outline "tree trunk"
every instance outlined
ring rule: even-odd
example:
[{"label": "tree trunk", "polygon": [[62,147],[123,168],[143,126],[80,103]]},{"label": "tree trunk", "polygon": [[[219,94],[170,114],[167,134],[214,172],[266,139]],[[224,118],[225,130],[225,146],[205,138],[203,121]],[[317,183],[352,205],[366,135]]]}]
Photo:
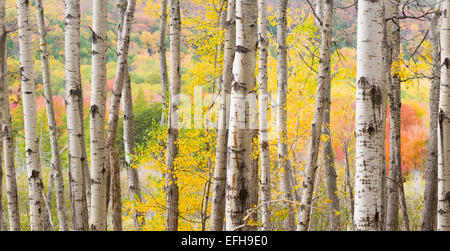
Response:
[{"label": "tree trunk", "polygon": [[168,231],[176,231],[178,228],[178,219],[179,213],[178,208],[179,194],[174,163],[175,159],[178,154],[178,142],[177,144],[179,129],[178,112],[180,101],[180,80],[181,76],[180,69],[180,45],[181,25],[180,4],[179,0],[170,0],[169,4],[170,12],[169,11],[170,19],[170,92],[169,115],[168,122],[166,166],[168,171],[165,176],[166,180],[165,188],[166,190],[166,216],[165,229]]},{"label": "tree trunk", "polygon": [[252,0],[236,0],[236,41],[235,56],[233,66],[233,72],[234,78],[231,87],[230,110],[230,119],[228,141],[228,154],[229,154],[226,180],[227,184],[226,193],[226,230],[245,230],[243,219],[249,204],[251,202],[252,182],[248,177],[252,175],[251,148],[252,130],[246,128],[249,124],[247,113],[246,98],[251,86],[254,84],[255,57],[251,55],[254,54],[256,49],[256,30],[251,27],[256,27],[257,17],[257,8],[256,1]]},{"label": "tree trunk", "polygon": [[[287,138],[287,112],[286,108],[287,102],[287,82],[288,78],[287,57],[286,31],[287,21],[287,10],[288,0],[280,0],[278,4],[277,30],[278,60],[277,74],[278,78],[277,91],[277,128],[278,160],[278,165],[282,173],[280,179],[283,200],[288,201],[292,201],[293,196],[292,192],[291,169],[289,158]],[[284,202],[284,207],[288,208],[288,215],[284,221],[283,226],[284,230],[288,230],[290,231],[295,230],[295,216],[292,203]]]},{"label": "tree trunk", "polygon": [[[50,77],[49,56],[46,39],[47,31],[45,24],[45,18],[42,0],[36,0],[36,6],[38,25],[40,37],[40,49],[42,68],[44,90],[44,94],[46,99],[47,115],[51,148],[52,155],[51,164],[51,176],[56,179],[55,185],[58,216],[61,231],[69,231],[68,214],[65,205],[65,199],[63,177],[62,172],[61,159],[59,151],[59,137],[57,129],[53,103],[53,97],[51,88]],[[51,200],[51,197],[47,199]]]},{"label": "tree trunk", "polygon": [[383,122],[383,101],[384,81],[382,62],[383,13],[381,0],[363,0],[358,2],[357,59],[356,116],[356,126],[355,130],[356,140],[355,207],[354,221],[356,230],[378,230],[380,226],[381,201],[380,197],[381,191],[381,177],[383,154],[380,150],[380,144]]},{"label": "tree trunk", "polygon": [[389,179],[387,179],[388,192],[387,197],[386,226],[386,230],[391,231],[396,231],[398,228],[399,192],[399,188],[402,181],[401,176],[401,84],[398,69],[400,53],[400,28],[398,24],[398,5],[389,1],[385,1],[386,7],[386,17],[388,24],[387,34],[392,38],[387,40],[388,46],[388,58],[386,62],[389,84],[390,124],[390,142],[389,173]]},{"label": "tree trunk", "polygon": [[161,7],[160,24],[159,28],[160,30],[158,44],[158,48],[160,67],[161,84],[162,90],[161,92],[162,96],[162,114],[160,123],[164,127],[167,123],[167,116],[168,94],[168,73],[167,68],[166,51],[165,40],[166,36],[167,20],[167,0],[161,0]]},{"label": "tree trunk", "polygon": [[[317,162],[321,140],[321,130],[323,121],[327,108],[327,101],[329,101],[328,92],[331,87],[330,70],[331,41],[332,23],[332,2],[323,1],[322,4],[323,8],[322,15],[321,37],[319,71],[318,83],[315,101],[314,113],[311,128],[311,138],[309,143],[308,154],[306,164],[306,176],[303,185],[303,191],[300,212],[300,220],[298,226],[299,230],[304,231],[308,230],[311,210],[312,197],[314,189],[315,174],[317,167]],[[328,149],[326,153],[324,151],[325,164],[329,164],[328,167],[329,168],[332,155]],[[333,171],[328,169],[328,174],[333,175]],[[332,222],[334,229],[336,222]],[[337,215],[333,212],[334,216]]]},{"label": "tree trunk", "polygon": [[219,231],[223,230],[223,225],[225,214],[225,190],[226,184],[227,162],[228,127],[229,109],[229,97],[232,79],[233,77],[232,73],[235,54],[236,20],[235,21],[236,0],[229,0],[227,10],[227,18],[225,30],[224,60],[222,77],[220,90],[221,98],[217,137],[217,143],[215,164],[213,190],[212,200],[211,223],[211,230],[215,231]]},{"label": "tree trunk", "polygon": [[29,186],[30,220],[31,231],[40,231],[44,230],[44,205],[42,193],[43,187],[39,156],[39,142],[37,118],[35,86],[33,69],[32,34],[32,28],[30,22],[30,9],[28,0],[17,0],[18,16],[19,44],[20,70],[20,74],[23,106],[25,135],[26,159],[27,174]]},{"label": "tree trunk", "polygon": [[17,182],[14,161],[14,150],[11,119],[9,99],[9,92],[7,60],[7,33],[5,29],[6,20],[5,11],[5,0],[0,0],[0,71],[0,86],[3,90],[0,94],[0,106],[2,107],[1,118],[1,126],[3,149],[3,156],[6,178],[6,193],[10,231],[21,231],[20,223],[18,199]]},{"label": "tree trunk", "polygon": [[421,231],[431,231],[436,229],[437,203],[437,177],[438,155],[437,135],[438,117],[439,110],[440,68],[439,31],[438,32],[439,12],[432,15],[430,23],[430,38],[432,46],[432,77],[430,91],[430,129],[429,152],[426,173],[425,182],[424,203],[422,215],[422,224]]},{"label": "tree trunk", "polygon": [[450,0],[443,0],[442,5],[442,13],[440,37],[441,51],[441,77],[440,88],[439,111],[438,140],[439,151],[438,154],[439,158],[438,163],[438,187],[437,230],[442,231],[450,231],[450,153],[449,149],[450,145],[450,18],[449,14],[450,8]]},{"label": "tree trunk", "polygon": [[106,170],[105,129],[106,89],[106,53],[107,47],[106,43],[107,36],[106,22],[107,16],[107,0],[93,0],[93,7],[92,47],[92,83],[90,113],[90,131],[91,163],[92,174],[91,187],[92,196],[91,203],[91,230],[106,231],[107,199],[107,188],[106,184],[107,180]]},{"label": "tree trunk", "polygon": [[269,202],[271,199],[271,182],[270,155],[268,129],[268,95],[269,95],[267,87],[268,78],[267,71],[267,65],[269,45],[269,41],[267,35],[267,15],[266,0],[258,0],[258,27],[259,73],[258,77],[259,89],[259,115],[260,155],[261,177],[261,195],[262,211],[261,215],[262,219],[262,231],[268,231],[272,230],[272,224],[270,220],[270,215]]},{"label": "tree trunk", "polygon": [[337,176],[335,168],[335,161],[331,138],[330,121],[331,97],[331,70],[330,66],[331,50],[332,25],[333,9],[333,0],[328,1],[323,1],[322,6],[322,32],[321,39],[324,52],[322,55],[322,59],[320,62],[324,66],[318,70],[324,70],[319,72],[324,78],[324,113],[322,133],[327,137],[323,147],[323,158],[325,167],[325,171],[327,188],[327,195],[331,202],[329,205],[329,219],[330,223],[329,230],[336,231],[340,230],[340,215],[339,202],[337,186]]},{"label": "tree trunk", "polygon": [[120,175],[119,152],[117,148],[112,148],[109,152],[110,156],[111,178],[111,184],[112,206],[111,204],[112,210],[112,223],[114,231],[122,231],[122,207],[121,196]]},{"label": "tree trunk", "polygon": [[83,155],[83,123],[81,113],[83,100],[82,93],[80,66],[80,4],[78,0],[67,0],[65,8],[65,58],[66,62],[65,66],[66,82],[66,93],[65,95],[68,131],[69,167],[69,179],[71,188],[72,222],[72,226],[73,230],[84,231],[89,229],[88,218],[86,188],[91,183],[86,183],[84,177],[83,162],[85,162]]}]

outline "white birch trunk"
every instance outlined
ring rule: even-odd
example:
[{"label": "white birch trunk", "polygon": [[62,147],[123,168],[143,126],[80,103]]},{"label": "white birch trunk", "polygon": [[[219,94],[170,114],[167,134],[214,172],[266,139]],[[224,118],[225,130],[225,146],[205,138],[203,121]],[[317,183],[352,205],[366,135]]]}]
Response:
[{"label": "white birch trunk", "polygon": [[72,213],[72,229],[81,231],[89,229],[88,218],[86,188],[90,183],[85,184],[83,165],[84,160],[83,151],[84,144],[83,131],[83,123],[81,113],[81,108],[83,104],[80,67],[80,0],[66,0],[65,5],[65,61],[66,91],[65,95],[68,132],[69,168],[70,177]]},{"label": "white birch trunk", "polygon": [[160,24],[159,28],[160,30],[158,42],[158,49],[160,66],[161,84],[162,89],[161,93],[162,97],[162,114],[160,122],[161,126],[166,126],[167,122],[167,116],[168,94],[168,73],[167,69],[166,50],[165,42],[167,25],[167,0],[161,0],[161,7]]},{"label": "white birch trunk", "polygon": [[378,230],[381,222],[380,216],[381,206],[381,201],[380,197],[381,191],[381,174],[383,153],[380,151],[379,142],[382,131],[383,119],[383,104],[384,77],[382,73],[382,50],[383,28],[383,19],[382,0],[363,0],[358,2],[357,58],[357,79],[356,102],[356,125],[355,129],[356,141],[355,207],[354,218],[354,222],[356,230]]},{"label": "white birch trunk", "polygon": [[260,155],[261,177],[261,203],[263,204],[261,216],[262,222],[262,231],[268,231],[272,230],[272,224],[270,220],[270,212],[269,205],[271,198],[271,184],[270,155],[268,131],[268,93],[267,84],[268,80],[267,69],[269,42],[267,35],[267,27],[266,29],[267,15],[266,0],[258,0],[258,28],[259,72],[258,78],[259,88],[259,117]]},{"label": "white birch trunk", "polygon": [[217,136],[217,141],[213,189],[211,219],[211,230],[215,231],[219,231],[223,230],[225,211],[226,175],[227,169],[227,146],[228,138],[229,100],[228,100],[233,76],[232,73],[233,64],[235,53],[236,22],[235,18],[236,2],[235,0],[229,0],[227,10],[227,18],[225,30],[224,59],[223,70],[220,90],[221,96],[220,109]]},{"label": "white birch trunk", "polygon": [[450,231],[450,148],[450,67],[450,0],[443,0],[442,5],[441,28],[440,32],[441,54],[441,77],[440,90],[439,113],[438,140],[438,157],[438,191],[437,224],[437,231]]},{"label": "white birch trunk", "polygon": [[107,189],[106,184],[107,178],[106,174],[105,127],[106,90],[106,69],[107,31],[106,27],[107,11],[107,0],[93,0],[93,7],[92,47],[92,83],[90,113],[90,126],[91,168],[92,172],[91,189],[92,196],[91,201],[91,230],[97,230],[102,231],[106,230],[107,200]]},{"label": "white birch trunk", "polygon": [[251,162],[251,130],[247,129],[248,121],[246,114],[246,97],[255,80],[254,71],[255,63],[251,54],[255,53],[256,47],[256,35],[251,32],[251,25],[256,26],[256,22],[257,8],[256,1],[250,0],[236,0],[236,43],[235,56],[233,66],[233,71],[234,79],[231,86],[230,115],[230,126],[228,140],[228,154],[229,154],[226,180],[227,184],[226,193],[226,204],[225,208],[226,218],[226,230],[234,230],[240,227],[244,224],[243,219],[245,215],[250,197],[251,189],[251,181],[247,179],[252,171]]},{"label": "white birch trunk", "polygon": [[11,231],[21,231],[20,223],[18,199],[17,184],[14,160],[14,151],[11,119],[9,99],[9,92],[7,60],[7,45],[6,41],[7,37],[7,33],[5,29],[6,20],[5,11],[5,0],[0,0],[0,77],[0,85],[3,90],[0,94],[1,119],[1,127],[3,150],[3,166],[5,167],[6,183],[6,194],[9,222]]},{"label": "white birch trunk", "polygon": [[17,0],[18,16],[19,44],[20,70],[20,74],[23,106],[26,153],[26,163],[29,188],[30,218],[31,231],[42,231],[44,228],[44,216],[43,187],[39,158],[39,142],[37,118],[35,86],[33,69],[32,34],[32,27],[30,21],[30,8],[28,0]]}]

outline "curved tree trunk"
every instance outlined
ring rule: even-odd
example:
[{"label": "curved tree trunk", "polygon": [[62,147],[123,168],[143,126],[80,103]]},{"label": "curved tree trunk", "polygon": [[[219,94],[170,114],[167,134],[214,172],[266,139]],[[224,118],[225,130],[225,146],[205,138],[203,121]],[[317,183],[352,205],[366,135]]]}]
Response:
[{"label": "curved tree trunk", "polygon": [[450,144],[450,18],[449,14],[450,10],[450,0],[443,0],[442,5],[442,13],[440,37],[441,49],[441,78],[440,87],[439,110],[438,139],[438,157],[438,187],[437,230],[442,231],[450,231],[450,150],[449,152]]},{"label": "curved tree trunk", "polygon": [[217,142],[213,189],[211,219],[211,230],[215,231],[219,231],[223,230],[223,225],[225,214],[225,191],[226,183],[227,161],[228,122],[229,106],[229,99],[228,101],[233,76],[232,72],[235,50],[236,23],[235,18],[236,0],[229,0],[227,10],[227,18],[225,30],[224,61],[222,77],[220,90],[221,98],[217,137]]},{"label": "curved tree trunk", "polygon": [[11,231],[21,231],[20,223],[18,199],[17,183],[14,160],[14,150],[11,119],[9,99],[9,92],[7,60],[7,45],[6,41],[7,37],[7,33],[5,29],[6,16],[5,15],[5,0],[0,0],[0,69],[0,85],[3,90],[0,94],[0,104],[2,108],[1,119],[1,126],[3,149],[3,156],[6,179],[6,194],[8,209],[8,216]]},{"label": "curved tree trunk", "polygon": [[381,184],[380,176],[381,174],[383,154],[380,150],[379,142],[383,124],[383,104],[384,77],[382,73],[382,58],[383,16],[382,4],[382,0],[363,0],[358,2],[357,59],[356,116],[356,126],[355,130],[356,140],[355,208],[354,221],[356,230],[379,230],[381,221],[380,217],[381,209],[381,202],[380,198],[381,190]]},{"label": "curved tree trunk", "polygon": [[92,79],[90,113],[90,148],[92,176],[91,185],[91,191],[92,195],[91,202],[91,230],[106,231],[107,199],[107,188],[106,184],[107,180],[106,167],[105,121],[106,97],[106,52],[107,48],[106,43],[106,38],[107,0],[93,0],[93,7],[92,47]]},{"label": "curved tree trunk", "polygon": [[440,72],[439,30],[438,32],[439,12],[432,15],[430,23],[430,38],[433,52],[432,53],[432,77],[430,91],[430,129],[429,152],[426,173],[425,182],[424,203],[422,215],[422,224],[421,231],[431,231],[436,229],[437,205],[437,177],[438,155],[437,133],[439,108]]},{"label": "curved tree trunk", "polygon": [[20,72],[24,119],[27,176],[29,187],[30,223],[31,231],[40,231],[44,230],[44,213],[43,188],[42,177],[39,158],[39,142],[37,118],[35,86],[33,69],[32,34],[32,29],[30,21],[30,8],[28,0],[17,0],[18,16],[19,44]]},{"label": "curved tree trunk", "polygon": [[167,152],[166,165],[168,172],[165,176],[166,180],[165,188],[166,190],[166,216],[165,229],[168,231],[176,231],[178,228],[178,219],[179,213],[178,208],[179,194],[176,175],[175,172],[174,161],[178,153],[178,145],[177,145],[179,125],[178,116],[178,112],[180,101],[180,80],[181,76],[180,69],[180,45],[181,25],[180,4],[179,0],[170,0],[169,3],[170,13],[169,11],[170,19],[170,96],[167,141]]},{"label": "curved tree trunk", "polygon": [[[67,231],[69,230],[68,215],[65,205],[65,199],[63,178],[59,145],[59,137],[57,129],[53,103],[53,97],[51,87],[50,79],[49,56],[46,39],[47,31],[45,24],[44,8],[43,10],[42,0],[36,0],[36,6],[38,25],[40,37],[40,50],[42,67],[44,91],[46,102],[50,141],[52,155],[51,164],[51,175],[55,180],[56,200],[60,230]],[[52,200],[49,196],[48,200]]]}]

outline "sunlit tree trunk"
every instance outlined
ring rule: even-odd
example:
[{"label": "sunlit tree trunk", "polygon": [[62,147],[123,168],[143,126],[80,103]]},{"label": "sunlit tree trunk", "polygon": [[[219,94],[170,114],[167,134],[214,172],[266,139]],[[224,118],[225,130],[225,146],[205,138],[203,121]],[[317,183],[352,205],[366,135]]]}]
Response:
[{"label": "sunlit tree trunk", "polygon": [[107,31],[106,27],[107,11],[107,0],[93,0],[93,7],[92,45],[92,82],[91,93],[90,116],[90,148],[92,176],[91,189],[92,196],[91,201],[91,230],[97,230],[102,231],[106,230],[107,200],[107,188],[106,184],[107,180],[106,172],[105,127],[106,91],[106,69]]},{"label": "sunlit tree trunk", "polygon": [[258,40],[259,62],[259,73],[258,77],[259,91],[259,130],[260,140],[259,144],[260,148],[261,183],[261,195],[262,211],[261,215],[262,219],[262,231],[268,231],[272,230],[272,224],[270,220],[270,214],[269,203],[271,199],[270,154],[269,146],[268,127],[268,93],[267,84],[268,80],[267,69],[269,42],[267,35],[267,15],[266,0],[258,0]]},{"label": "sunlit tree trunk", "polygon": [[438,195],[437,218],[437,230],[442,231],[450,231],[450,150],[449,152],[450,144],[450,18],[449,14],[450,8],[450,0],[443,0],[441,9],[442,11],[440,37],[441,51],[441,70],[439,108],[438,141],[438,157]]},{"label": "sunlit tree trunk", "polygon": [[[291,169],[288,152],[287,125],[287,111],[286,107],[287,103],[287,82],[288,78],[287,57],[286,31],[287,21],[287,10],[288,0],[280,0],[278,4],[277,31],[277,43],[278,61],[277,74],[278,78],[277,89],[277,131],[278,159],[278,165],[281,171],[281,175],[280,180],[283,200],[292,201],[293,196],[292,192]],[[284,230],[295,230],[295,216],[292,203],[284,202],[284,207],[288,208],[288,215],[284,221],[283,226]]]},{"label": "sunlit tree trunk", "polygon": [[87,205],[86,186],[90,186],[89,182],[86,185],[83,173],[83,136],[83,124],[81,114],[82,100],[82,92],[80,68],[80,2],[77,0],[67,0],[65,3],[65,57],[66,95],[65,93],[68,133],[69,165],[69,180],[71,188],[72,222],[72,229],[81,231],[89,229]]},{"label": "sunlit tree trunk", "polygon": [[355,203],[354,222],[356,230],[379,230],[381,221],[380,219],[381,203],[380,195],[381,193],[381,174],[383,154],[380,150],[379,143],[383,122],[383,100],[384,80],[382,64],[383,13],[382,6],[382,0],[363,0],[358,2],[357,56],[357,77],[356,100],[356,124],[355,128],[356,142],[356,163],[355,186]]},{"label": "sunlit tree trunk", "polygon": [[26,154],[26,163],[29,188],[30,222],[31,231],[42,231],[44,228],[44,215],[43,188],[42,177],[39,158],[39,142],[37,118],[35,86],[33,69],[32,32],[32,27],[30,21],[30,8],[28,0],[17,0],[18,16],[19,44],[20,70],[20,74],[22,95],[24,119],[25,142]]},{"label": "sunlit tree trunk", "polygon": [[438,26],[440,13],[436,13],[432,15],[429,26],[430,32],[430,37],[432,48],[432,77],[430,91],[430,129],[429,150],[425,181],[424,204],[422,214],[422,225],[421,230],[426,231],[431,231],[436,229],[437,207],[437,175],[438,157],[437,132],[439,113],[440,67],[440,47]]},{"label": "sunlit tree trunk", "polygon": [[226,189],[226,205],[225,209],[226,219],[226,230],[245,230],[243,219],[250,201],[249,195],[253,189],[250,186],[252,182],[247,178],[252,174],[251,151],[251,146],[252,130],[247,129],[248,123],[248,119],[246,112],[246,97],[250,88],[254,84],[255,78],[254,74],[255,66],[254,57],[250,54],[254,54],[256,49],[256,30],[251,29],[252,24],[256,28],[257,16],[257,8],[256,1],[252,0],[236,0],[236,43],[235,56],[233,66],[233,72],[234,78],[231,85],[230,112],[228,143],[228,154],[229,154],[226,180],[227,184]]},{"label": "sunlit tree trunk", "polygon": [[[68,216],[67,209],[65,205],[65,201],[64,186],[61,165],[61,159],[59,151],[59,137],[57,129],[53,103],[53,99],[50,80],[49,53],[48,53],[46,37],[47,33],[47,29],[45,23],[44,8],[43,10],[42,0],[36,0],[36,6],[38,25],[40,37],[40,50],[42,67],[44,91],[46,102],[48,124],[52,156],[51,163],[51,175],[55,180],[56,197],[58,216],[60,226],[60,230],[67,231],[69,230]],[[51,198],[47,199],[51,201]]]},{"label": "sunlit tree trunk", "polygon": [[161,89],[162,101],[162,114],[160,124],[165,126],[167,123],[167,116],[168,94],[168,73],[167,69],[166,50],[165,41],[166,37],[167,21],[167,0],[161,0],[161,9],[159,29],[160,31],[158,41],[158,48],[160,67],[161,84],[162,90]]},{"label": "sunlit tree trunk", "polygon": [[3,150],[3,165],[5,169],[6,183],[6,195],[9,221],[10,227],[9,229],[13,231],[21,231],[20,223],[18,199],[17,184],[14,160],[14,151],[11,119],[9,99],[9,92],[7,60],[7,33],[5,27],[6,23],[5,8],[5,0],[0,0],[0,86],[3,90],[0,94],[1,120],[1,127]]},{"label": "sunlit tree trunk", "polygon": [[225,214],[225,194],[227,165],[227,152],[229,107],[229,96],[233,75],[232,71],[235,52],[236,22],[235,20],[236,0],[229,0],[227,10],[227,18],[225,30],[224,59],[222,78],[221,82],[220,99],[221,99],[217,135],[217,142],[213,189],[211,219],[211,230],[216,231],[223,230],[223,226]]},{"label": "sunlit tree trunk", "polygon": [[166,216],[165,229],[168,231],[174,231],[178,230],[178,221],[179,213],[178,208],[179,194],[174,162],[176,157],[178,154],[178,142],[177,144],[179,130],[178,115],[180,100],[180,80],[181,76],[180,69],[180,45],[181,25],[180,4],[179,0],[169,0],[170,32],[170,90],[168,124],[166,169],[169,171],[165,174],[166,180],[165,188],[166,190]]}]

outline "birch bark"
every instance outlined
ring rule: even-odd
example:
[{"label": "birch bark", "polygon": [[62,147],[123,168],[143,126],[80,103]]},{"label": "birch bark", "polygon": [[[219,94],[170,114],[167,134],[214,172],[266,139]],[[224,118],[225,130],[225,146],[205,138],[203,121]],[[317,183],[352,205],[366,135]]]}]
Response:
[{"label": "birch bark", "polygon": [[3,90],[0,94],[0,104],[2,108],[1,119],[1,126],[3,149],[3,166],[5,167],[6,183],[6,194],[9,222],[11,231],[21,231],[20,223],[18,199],[17,184],[16,174],[14,160],[14,150],[11,119],[9,99],[9,92],[7,60],[7,42],[6,44],[7,34],[5,26],[6,22],[5,9],[5,0],[0,0],[0,80],[0,84]]},{"label": "birch bark", "polygon": [[381,174],[383,153],[380,151],[379,142],[382,131],[383,119],[383,104],[384,77],[382,73],[382,63],[383,13],[381,0],[363,0],[358,2],[357,56],[357,79],[356,102],[356,125],[355,129],[356,141],[356,161],[354,222],[356,230],[376,230],[380,228],[381,218],[380,220],[381,202],[380,198],[381,190]]},{"label": "birch bark", "polygon": [[162,98],[162,114],[160,124],[164,127],[167,123],[167,116],[168,94],[168,73],[167,69],[166,50],[165,42],[167,25],[167,0],[161,0],[161,7],[160,24],[159,28],[160,30],[158,42],[158,48],[160,67],[161,82],[162,92],[161,90]]},{"label": "birch bark", "polygon": [[219,117],[217,136],[217,142],[213,189],[211,219],[211,230],[215,231],[219,231],[223,230],[223,226],[225,214],[225,200],[227,164],[228,125],[229,113],[229,97],[232,79],[233,77],[232,72],[235,53],[236,35],[236,22],[235,18],[236,2],[235,0],[229,0],[227,10],[227,18],[225,30],[224,61],[220,91],[221,95],[220,100],[221,98]]},{"label": "birch bark", "polygon": [[92,195],[91,202],[91,230],[106,231],[107,199],[107,188],[106,184],[107,180],[106,172],[105,127],[106,91],[106,52],[107,48],[106,44],[107,36],[106,22],[107,16],[107,0],[93,0],[93,7],[92,47],[92,83],[90,111],[90,143],[91,167],[92,171],[91,190]]},{"label": "birch bark", "polygon": [[32,231],[40,231],[44,230],[44,215],[43,188],[42,177],[39,158],[39,142],[37,118],[35,86],[33,69],[32,34],[32,27],[30,21],[30,8],[28,0],[17,0],[18,16],[19,44],[20,70],[20,74],[22,95],[24,119],[27,176],[28,178],[30,211],[30,226]]},{"label": "birch bark", "polygon": [[439,109],[438,140],[438,190],[437,223],[437,231],[450,231],[450,153],[449,149],[450,145],[450,15],[450,0],[443,0],[442,5],[441,28],[440,33],[441,55],[441,62],[440,66],[441,70],[440,88]]}]

